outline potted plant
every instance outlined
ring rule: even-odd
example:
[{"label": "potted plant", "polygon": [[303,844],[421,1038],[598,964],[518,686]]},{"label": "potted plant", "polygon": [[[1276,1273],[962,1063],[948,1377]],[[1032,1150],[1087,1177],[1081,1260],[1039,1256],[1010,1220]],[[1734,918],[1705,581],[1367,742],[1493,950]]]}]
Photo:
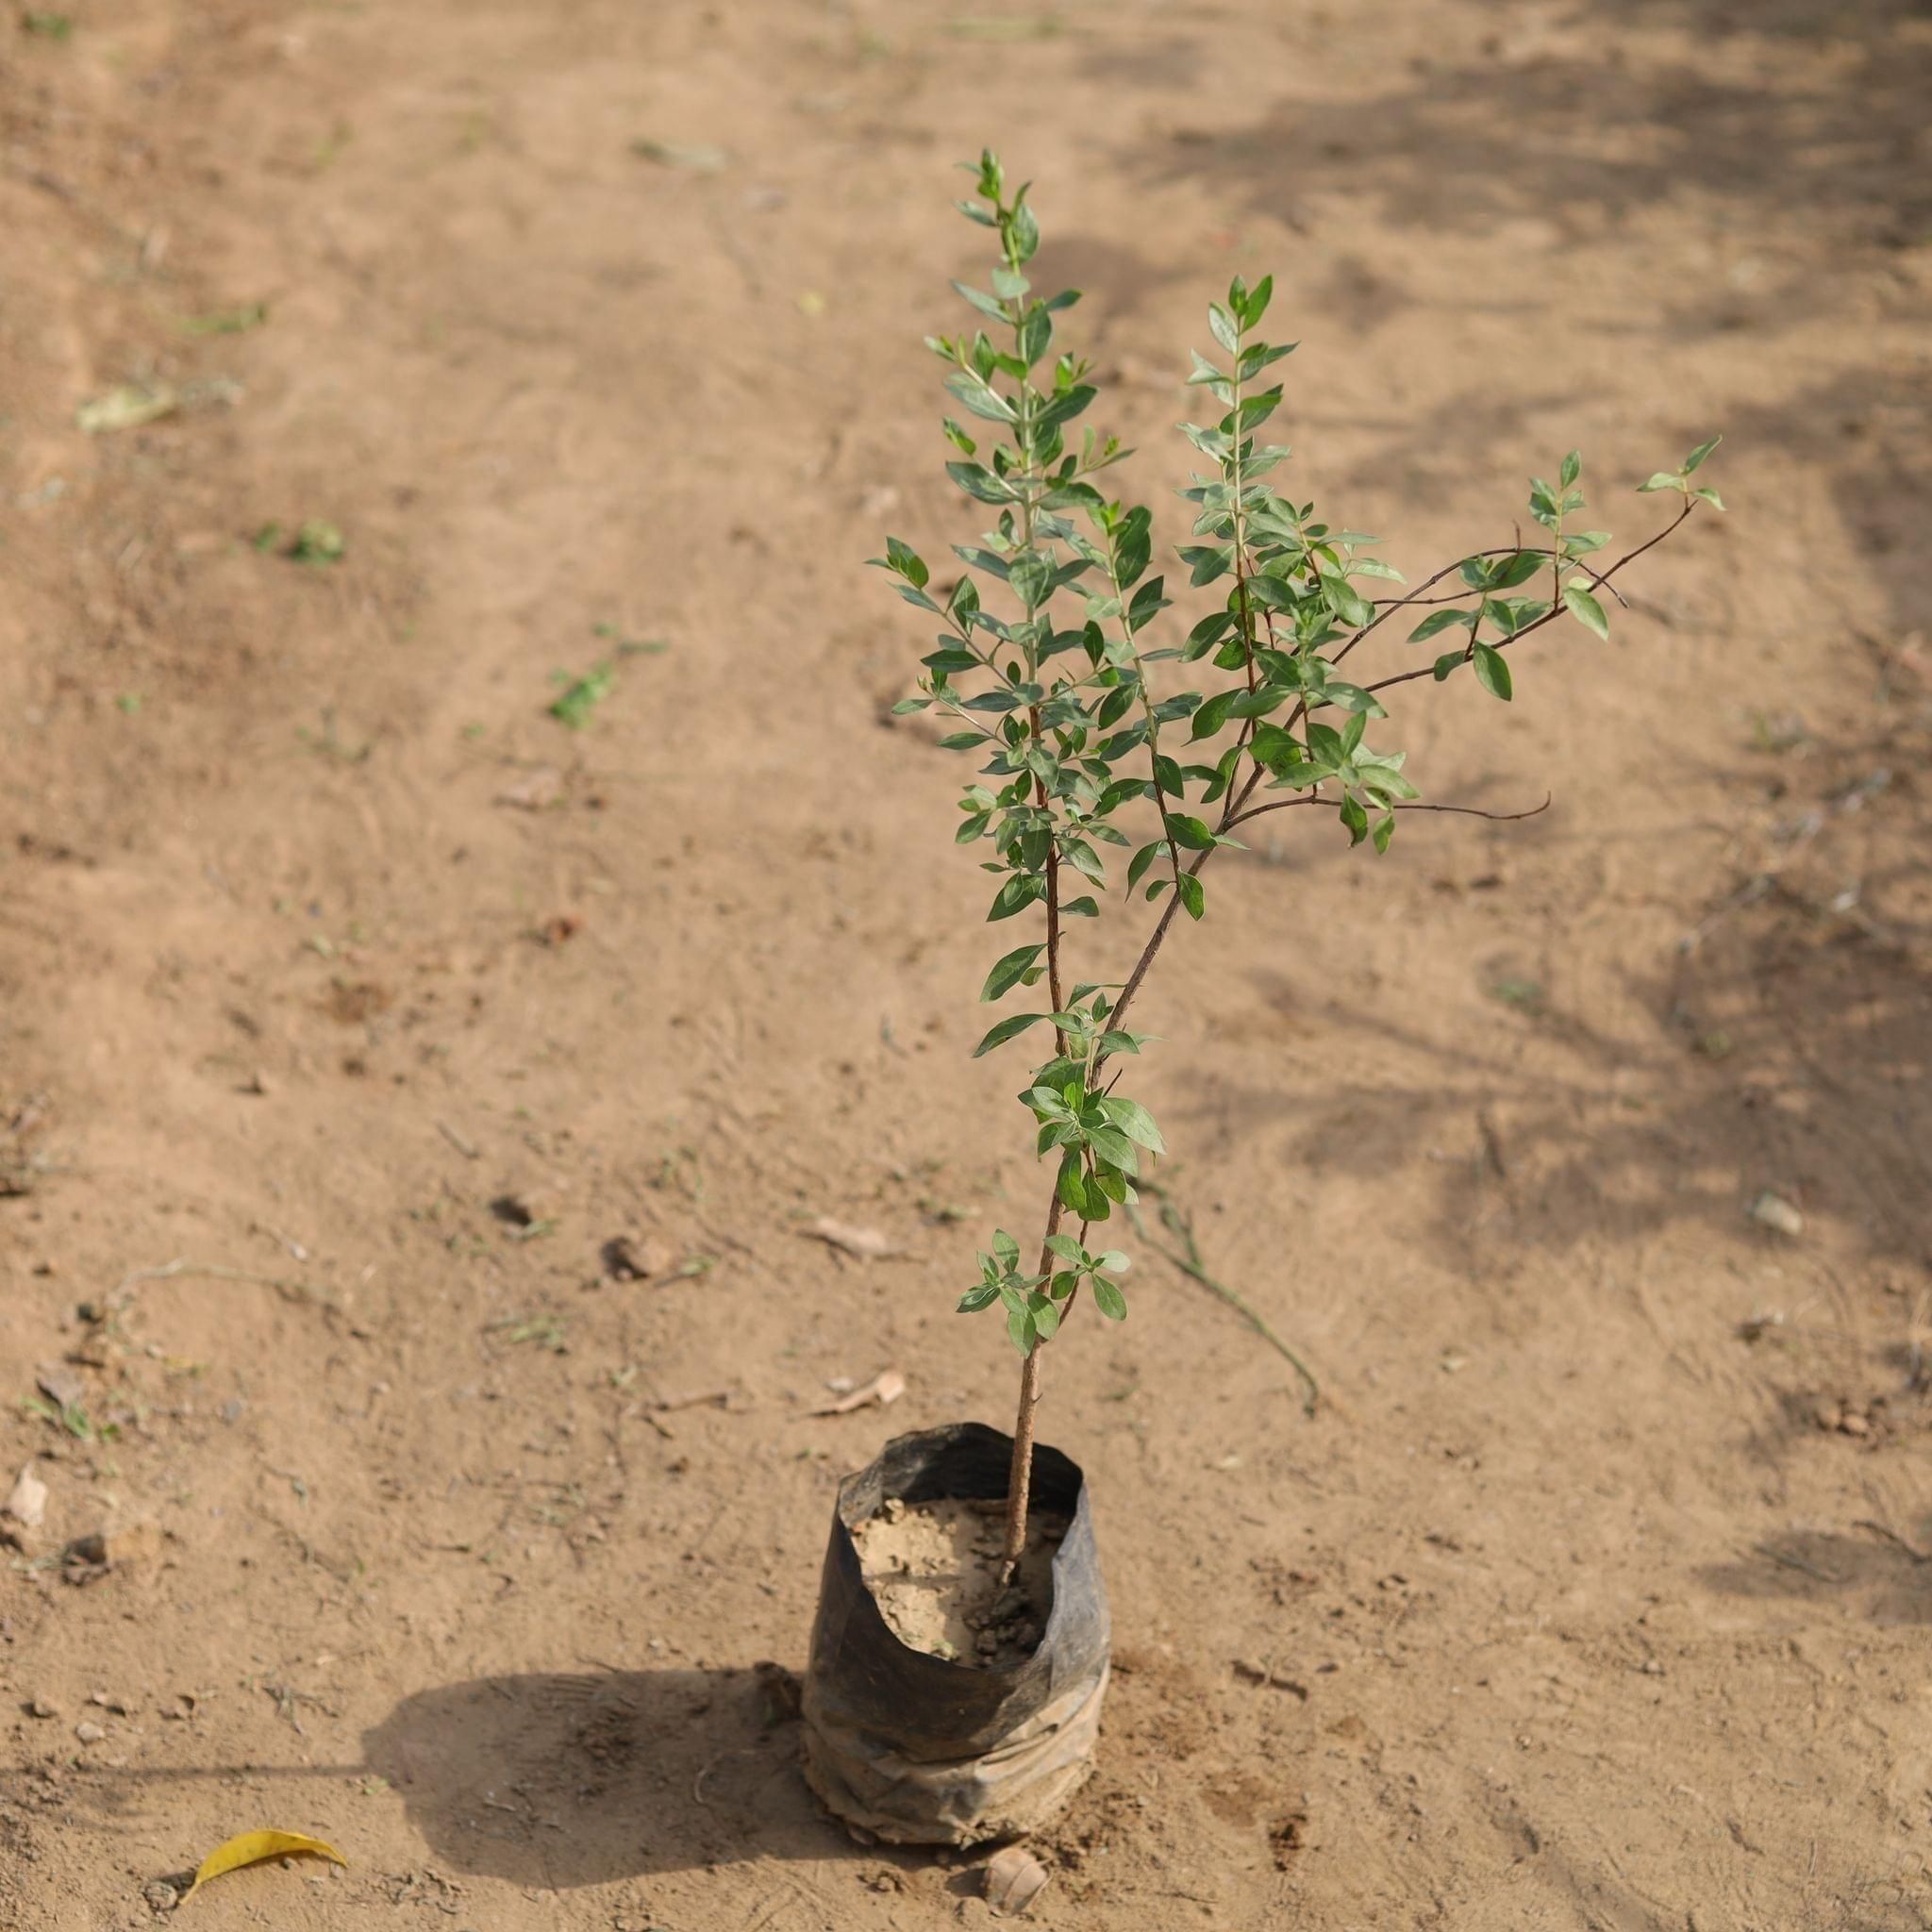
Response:
[{"label": "potted plant", "polygon": [[[1639,487],[1678,499],[1666,527],[1607,562],[1608,534],[1583,527],[1582,459],[1574,452],[1528,497],[1538,533],[1457,558],[1409,591],[1369,536],[1333,525],[1273,482],[1291,452],[1257,439],[1284,394],[1267,374],[1295,347],[1258,339],[1273,283],[1237,280],[1208,313],[1216,356],[1194,354],[1189,377],[1216,406],[1180,429],[1202,457],[1178,559],[1205,608],[1183,629],[1154,562],[1151,511],[1108,496],[1097,479],[1130,453],[1082,423],[1097,398],[1090,365],[1055,343],[1075,291],[1037,295],[1026,274],[1041,234],[1028,196],[987,152],[960,210],[998,244],[988,289],[953,284],[979,319],[970,334],[928,338],[961,414],[944,419],[950,477],[993,526],[955,552],[966,568],[941,591],[922,556],[894,537],[880,560],[904,599],[941,627],[907,711],[936,709],[951,727],[939,742],[978,759],[955,835],[997,880],[987,919],[1019,937],[988,972],[981,1000],[1036,989],[1035,1001],[985,1032],[981,1056],[1024,1036],[1049,1042],[1018,1094],[1046,1175],[1038,1241],[996,1229],[958,1308],[996,1311],[1022,1363],[1012,1434],[968,1423],[898,1438],[839,1491],[804,1696],[807,1774],[826,1804],[851,1824],[891,1840],[966,1843],[1025,1832],[1050,1817],[1090,1768],[1107,1677],[1108,1625],[1086,1483],[1075,1462],[1035,1440],[1045,1353],[1082,1312],[1124,1320],[1126,1255],[1099,1238],[1165,1144],[1153,1116],[1123,1083],[1146,1041],[1134,1027],[1146,977],[1177,923],[1205,917],[1208,863],[1260,816],[1299,808],[1382,854],[1405,814],[1473,809],[1425,802],[1384,732],[1392,690],[1467,675],[1507,703],[1524,641],[1561,620],[1606,640],[1616,575],[1718,495],[1693,478],[1718,439]],[[1086,976],[1103,903],[1148,924],[1124,981]],[[1440,648],[1367,677],[1356,654],[1405,636]]]}]

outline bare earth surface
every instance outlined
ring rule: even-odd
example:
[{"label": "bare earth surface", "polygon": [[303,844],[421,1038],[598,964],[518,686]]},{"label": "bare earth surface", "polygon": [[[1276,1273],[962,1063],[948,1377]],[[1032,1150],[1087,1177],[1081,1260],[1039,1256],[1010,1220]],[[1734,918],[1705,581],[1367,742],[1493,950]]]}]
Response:
[{"label": "bare earth surface", "polygon": [[[862,558],[960,535],[921,332],[958,320],[943,281],[981,265],[948,165],[990,140],[1040,186],[1047,278],[1069,280],[1150,500],[1184,479],[1185,349],[1229,273],[1277,270],[1298,476],[1413,576],[1498,537],[1572,441],[1620,537],[1662,516],[1627,486],[1723,427],[1713,478],[1734,507],[1641,561],[1607,648],[1570,627],[1539,640],[1507,711],[1460,679],[1396,711],[1427,796],[1551,810],[1525,825],[1418,819],[1380,863],[1321,830],[1217,865],[1218,955],[1175,946],[1149,990],[1144,1074],[1207,1263],[1305,1350],[1339,1402],[1306,1421],[1288,1368],[1196,1285],[1142,1251],[1126,1324],[1076,1325],[1049,1361],[1042,1429],[1090,1472],[1120,1646],[1099,1770],[1051,1842],[1037,1923],[1099,1932],[1275,1926],[1884,1931],[1932,1924],[1931,895],[1926,591],[1931,20],[1907,2],[1617,0],[924,5],[76,0],[68,38],[0,24],[0,1491],[31,1459],[49,1501],[0,1570],[0,1924],[32,1932],[134,1932],[160,1881],[250,1826],[320,1833],[351,1862],[229,1875],[187,1907],[200,1930],[448,1926],[458,1932],[899,1932],[987,1920],[973,1872],[856,1846],[816,1815],[759,1659],[801,1665],[837,1477],[896,1428],[1009,1414],[1012,1351],[950,1311],[992,1225],[1033,1226],[1042,1193],[1005,1058],[970,1060],[991,942],[970,860],[947,844],[961,764],[884,714],[923,641]],[[86,437],[79,405],[150,379],[176,386],[174,415]],[[906,1376],[894,1408],[814,1418],[830,1379]],[[545,714],[558,684],[609,661],[615,682],[575,735]],[[342,533],[341,561],[305,565],[251,540],[317,518]],[[40,1363],[78,1378],[72,1427],[29,1407]],[[865,1263],[799,1231],[825,1214],[898,1251]],[[125,1561],[67,1582],[62,1545],[100,1531]],[[263,302],[264,326],[192,335],[181,323]],[[1750,1219],[1767,1190],[1802,1215],[1795,1235]]]}]

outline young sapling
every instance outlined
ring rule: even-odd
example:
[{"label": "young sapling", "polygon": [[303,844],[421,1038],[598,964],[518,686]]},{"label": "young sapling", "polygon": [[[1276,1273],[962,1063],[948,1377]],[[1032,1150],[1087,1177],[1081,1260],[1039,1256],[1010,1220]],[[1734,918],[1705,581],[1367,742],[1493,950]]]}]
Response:
[{"label": "young sapling", "polygon": [[[1042,1359],[1086,1294],[1102,1318],[1125,1319],[1124,1253],[1093,1241],[1093,1230],[1133,1201],[1142,1161],[1165,1151],[1155,1118],[1120,1085],[1146,1040],[1127,1020],[1177,916],[1205,917],[1207,863],[1255,818],[1293,808],[1333,812],[1353,844],[1386,853],[1399,817],[1417,811],[1525,818],[1424,801],[1381,728],[1393,688],[1469,675],[1492,698],[1509,703],[1524,640],[1563,618],[1606,640],[1616,575],[1718,495],[1694,477],[1719,438],[1639,487],[1680,498],[1666,526],[1606,564],[1609,534],[1583,527],[1582,458],[1572,451],[1550,482],[1532,479],[1528,509],[1542,535],[1489,547],[1444,565],[1410,591],[1367,534],[1332,525],[1271,481],[1291,452],[1256,437],[1284,398],[1265,374],[1296,347],[1259,339],[1274,283],[1236,280],[1208,312],[1216,357],[1194,353],[1189,380],[1220,407],[1208,423],[1179,425],[1205,463],[1186,491],[1191,525],[1176,558],[1206,608],[1182,630],[1154,560],[1151,510],[1108,496],[1095,480],[1132,453],[1082,423],[1099,393],[1090,364],[1055,344],[1077,291],[1038,296],[1026,274],[1041,241],[1026,185],[1013,190],[991,152],[974,166],[975,193],[957,206],[998,244],[988,289],[952,285],[978,317],[970,333],[927,339],[966,423],[947,415],[948,476],[993,523],[976,541],[953,546],[965,570],[941,595],[924,558],[897,537],[875,562],[898,578],[899,595],[943,625],[907,710],[938,709],[954,727],[939,742],[981,758],[955,835],[997,879],[989,922],[1027,921],[1033,934],[995,960],[980,999],[1043,986],[1044,1008],[1010,1014],[985,1033],[976,1055],[1047,1026],[1052,1045],[1019,1094],[1053,1174],[1038,1251],[996,1229],[959,1310],[999,1308],[1023,1362],[1006,1511],[1002,1581],[1024,1549]],[[1124,982],[1084,978],[1079,964],[1106,903],[1121,918],[1145,905],[1152,920]],[[1453,641],[1441,654],[1357,683],[1341,667],[1400,614],[1424,611],[1406,641]],[[1116,881],[1104,848],[1127,854]]]}]

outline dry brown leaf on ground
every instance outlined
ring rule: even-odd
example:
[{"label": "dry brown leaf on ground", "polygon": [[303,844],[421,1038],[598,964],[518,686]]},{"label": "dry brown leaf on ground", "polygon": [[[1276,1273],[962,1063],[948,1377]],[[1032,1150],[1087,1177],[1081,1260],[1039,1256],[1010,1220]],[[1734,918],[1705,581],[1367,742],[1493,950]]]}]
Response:
[{"label": "dry brown leaf on ground", "polygon": [[1025,1912],[1048,1882],[1051,1874],[1037,1857],[1023,1847],[1014,1844],[996,1854],[984,1870],[984,1894],[994,1912],[1002,1916],[1017,1916]]},{"label": "dry brown leaf on ground", "polygon": [[335,1847],[322,1840],[302,1834],[274,1829],[263,1829],[241,1833],[225,1840],[202,1861],[188,1890],[180,1897],[184,1906],[204,1884],[216,1877],[243,1867],[272,1859],[299,1855],[320,1857],[345,1868],[348,1861]]},{"label": "dry brown leaf on ground", "polygon": [[816,1407],[810,1412],[816,1416],[842,1415],[869,1406],[888,1406],[904,1394],[907,1386],[903,1374],[893,1370],[885,1370],[866,1384],[826,1404]]},{"label": "dry brown leaf on ground", "polygon": [[0,1505],[0,1511],[25,1528],[38,1527],[43,1519],[48,1493],[47,1485],[37,1476],[30,1463],[21,1470],[4,1505]]},{"label": "dry brown leaf on ground", "polygon": [[904,1251],[877,1230],[845,1224],[826,1216],[820,1216],[802,1232],[858,1259],[888,1258]]}]

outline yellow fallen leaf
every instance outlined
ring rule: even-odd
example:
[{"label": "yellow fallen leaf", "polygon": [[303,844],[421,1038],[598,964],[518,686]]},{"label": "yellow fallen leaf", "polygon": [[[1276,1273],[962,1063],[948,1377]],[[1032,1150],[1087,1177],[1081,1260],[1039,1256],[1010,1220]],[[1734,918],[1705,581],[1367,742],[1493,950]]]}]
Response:
[{"label": "yellow fallen leaf", "polygon": [[287,1831],[265,1829],[242,1833],[225,1840],[202,1861],[188,1890],[181,1897],[183,1905],[208,1881],[235,1870],[270,1859],[295,1855],[319,1856],[345,1867],[348,1861],[333,1846],[316,1838]]},{"label": "yellow fallen leaf", "polygon": [[153,386],[123,385],[79,406],[76,411],[76,424],[83,432],[90,435],[141,427],[170,414],[180,406],[180,393],[172,384],[159,383]]}]

